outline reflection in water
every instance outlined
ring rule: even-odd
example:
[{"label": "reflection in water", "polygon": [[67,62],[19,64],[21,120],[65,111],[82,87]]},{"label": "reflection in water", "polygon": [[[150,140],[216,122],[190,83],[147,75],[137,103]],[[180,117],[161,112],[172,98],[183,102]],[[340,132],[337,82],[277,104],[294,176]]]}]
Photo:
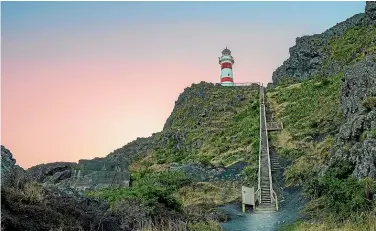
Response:
[{"label": "reflection in water", "polygon": [[220,208],[230,217],[229,221],[221,224],[225,231],[275,231],[283,225],[292,223],[300,218],[299,212],[304,206],[305,202],[303,199],[299,190],[291,188],[284,190],[284,194],[285,200],[282,196],[280,204],[280,209],[278,212],[270,213],[256,213],[252,212],[242,213],[241,210],[241,204],[234,204],[226,205]]}]

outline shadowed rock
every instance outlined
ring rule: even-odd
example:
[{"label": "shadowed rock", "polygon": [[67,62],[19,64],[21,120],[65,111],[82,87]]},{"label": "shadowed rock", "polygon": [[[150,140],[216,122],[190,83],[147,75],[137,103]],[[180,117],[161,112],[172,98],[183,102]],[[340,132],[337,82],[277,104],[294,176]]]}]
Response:
[{"label": "shadowed rock", "polygon": [[341,96],[341,106],[342,112],[345,118],[345,122],[341,126],[339,132],[336,137],[336,141],[334,147],[334,154],[331,159],[328,167],[333,166],[340,160],[347,160],[353,168],[353,176],[358,178],[371,177],[376,178],[376,137],[367,134],[372,131],[376,131],[376,108],[367,108],[363,103],[367,98],[376,96],[376,56],[369,56],[364,60],[346,69],[342,85]]}]

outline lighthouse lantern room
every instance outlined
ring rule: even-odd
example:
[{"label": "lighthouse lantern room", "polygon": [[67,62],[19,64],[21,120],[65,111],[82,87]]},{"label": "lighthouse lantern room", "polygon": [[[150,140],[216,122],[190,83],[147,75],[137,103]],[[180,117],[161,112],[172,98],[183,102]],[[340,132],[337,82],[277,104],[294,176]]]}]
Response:
[{"label": "lighthouse lantern room", "polygon": [[219,63],[221,66],[221,77],[220,75],[221,81],[221,85],[224,86],[234,86],[233,76],[232,65],[234,64],[234,60],[232,56],[231,57],[231,52],[227,47],[222,51],[222,55],[223,56],[219,57]]}]

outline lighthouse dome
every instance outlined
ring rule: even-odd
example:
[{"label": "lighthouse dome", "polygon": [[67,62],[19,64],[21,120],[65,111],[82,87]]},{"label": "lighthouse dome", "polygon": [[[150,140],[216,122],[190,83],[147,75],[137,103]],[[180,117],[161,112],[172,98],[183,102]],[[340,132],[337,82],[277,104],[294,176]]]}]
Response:
[{"label": "lighthouse dome", "polygon": [[222,52],[222,55],[231,55],[231,51],[226,47]]}]

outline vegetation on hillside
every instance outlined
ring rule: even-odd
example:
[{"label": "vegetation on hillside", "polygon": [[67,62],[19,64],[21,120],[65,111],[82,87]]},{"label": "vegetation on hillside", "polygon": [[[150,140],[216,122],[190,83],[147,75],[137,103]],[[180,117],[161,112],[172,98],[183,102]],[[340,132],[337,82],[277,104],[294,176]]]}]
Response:
[{"label": "vegetation on hillside", "polygon": [[376,43],[375,45],[376,37],[376,25],[371,25],[364,27],[354,27],[347,30],[343,36],[337,37],[332,38],[329,42],[329,51],[330,55],[327,61],[338,61],[343,64],[346,65],[362,60],[366,54],[376,54]]},{"label": "vegetation on hillside", "polygon": [[[376,206],[371,196],[376,192],[376,184],[374,180],[367,178],[360,181],[351,177],[351,167],[344,163],[339,162],[334,166],[323,176],[319,176],[318,172],[328,160],[328,156],[334,141],[334,136],[338,131],[339,125],[344,121],[340,109],[340,87],[343,74],[340,73],[330,78],[315,78],[298,83],[280,85],[267,93],[268,103],[276,118],[283,122],[284,130],[278,133],[271,134],[271,144],[275,146],[281,156],[291,160],[292,164],[285,170],[285,178],[288,185],[303,186],[305,196],[311,200],[302,213],[316,222],[312,224],[303,222],[288,226],[284,230],[335,230],[339,227],[354,227],[355,223],[359,227],[375,227],[374,220],[369,218],[376,216]],[[354,217],[353,221],[348,219]]]},{"label": "vegetation on hillside", "polygon": [[217,86],[205,83],[199,83],[187,88],[176,103],[174,110],[169,118],[163,131],[157,139],[161,145],[155,149],[153,153],[135,164],[142,162],[144,166],[161,165],[168,164],[173,162],[184,163],[190,160],[196,161],[206,165],[211,164],[218,166],[225,166],[241,160],[252,162],[257,159],[258,152],[259,114],[258,110],[259,106],[258,91],[248,87],[240,87],[236,88]]},{"label": "vegetation on hillside", "polygon": [[130,228],[140,230],[148,230],[152,227],[155,230],[210,230],[214,231],[221,230],[219,224],[215,218],[207,217],[208,211],[212,208],[210,203],[205,206],[194,206],[198,203],[192,203],[188,204],[187,201],[194,199],[188,195],[196,193],[192,188],[191,179],[182,173],[175,171],[167,171],[155,173],[149,170],[134,173],[134,185],[130,188],[105,189],[88,192],[87,196],[106,200],[111,206],[109,213],[123,217],[123,225]]},{"label": "vegetation on hillside", "polygon": [[[215,211],[216,206],[238,200],[240,196],[241,182],[233,181],[194,182],[182,172],[168,170],[172,162],[183,164],[191,161],[205,165],[212,165],[222,167],[232,164],[238,161],[246,161],[250,165],[242,172],[242,176],[248,183],[257,181],[259,133],[259,95],[258,88],[250,87],[224,87],[206,83],[194,84],[182,93],[176,103],[173,111],[161,133],[156,134],[155,141],[156,145],[145,155],[140,156],[130,167],[133,179],[131,188],[106,189],[90,192],[86,195],[103,199],[111,203],[111,212],[117,214],[128,214],[130,207],[125,205],[139,204],[136,214],[140,217],[136,223],[130,223],[128,218],[123,224],[140,228],[145,223],[152,223],[161,229],[198,230],[221,230],[218,221],[225,218]],[[184,229],[175,225],[185,223]],[[169,223],[169,228],[161,225]],[[137,215],[128,215],[132,217]]]},{"label": "vegetation on hillside", "polygon": [[339,98],[340,90],[340,85],[343,74],[340,73],[332,78],[317,78],[290,85],[281,85],[268,91],[267,95],[268,105],[275,116],[283,123],[284,129],[281,133],[270,133],[271,144],[276,147],[280,155],[293,161],[293,163],[286,171],[286,180],[288,185],[301,185],[313,176],[321,165],[325,162],[334,139],[332,139],[343,119],[341,114]]}]

